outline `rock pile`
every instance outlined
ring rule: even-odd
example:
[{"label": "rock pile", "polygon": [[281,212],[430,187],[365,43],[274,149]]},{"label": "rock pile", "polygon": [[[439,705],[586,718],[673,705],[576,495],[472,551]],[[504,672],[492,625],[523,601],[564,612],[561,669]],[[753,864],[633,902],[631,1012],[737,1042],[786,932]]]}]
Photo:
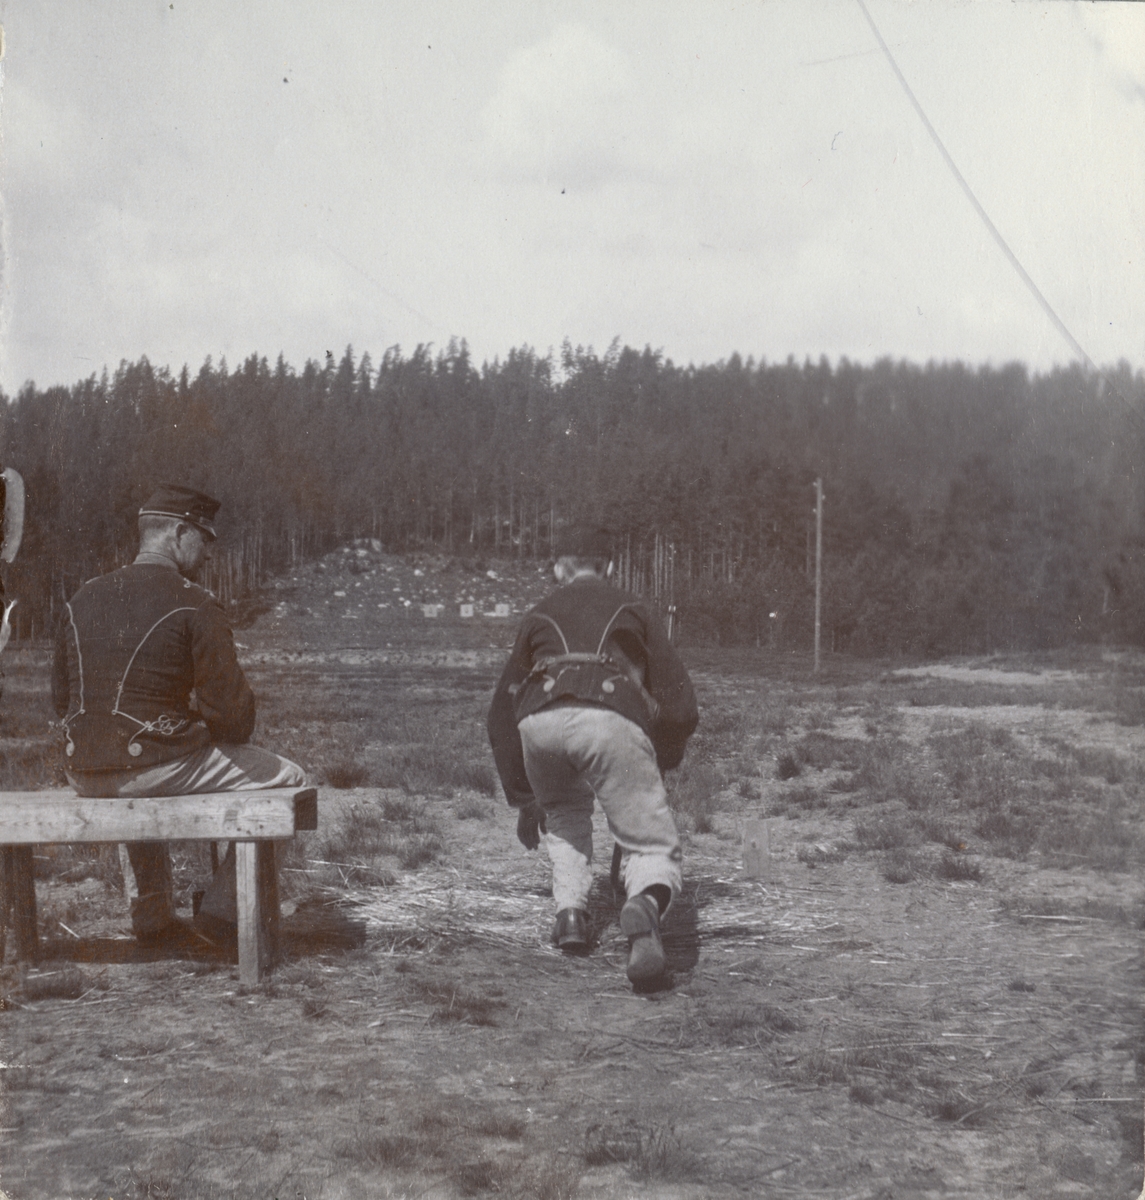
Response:
[{"label": "rock pile", "polygon": [[[306,624],[306,640],[347,645],[436,640],[428,626],[442,626],[439,636],[451,641],[505,642],[507,628],[554,585],[547,562],[458,558],[422,553],[399,555],[386,553],[378,540],[359,539],[266,583],[262,593],[261,615],[252,629],[240,631],[241,640],[257,642],[270,638],[290,638],[293,629]],[[469,635],[461,634],[459,627],[468,627]]]}]

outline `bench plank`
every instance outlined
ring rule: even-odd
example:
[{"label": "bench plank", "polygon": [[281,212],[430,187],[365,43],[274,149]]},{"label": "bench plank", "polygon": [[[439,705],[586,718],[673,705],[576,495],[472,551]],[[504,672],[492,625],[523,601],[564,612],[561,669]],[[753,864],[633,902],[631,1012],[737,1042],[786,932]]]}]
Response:
[{"label": "bench plank", "polygon": [[291,838],[296,831],[317,828],[316,788],[237,791],[184,796],[110,799],[82,797],[67,789],[33,792],[0,792],[0,845],[191,840],[258,840]]}]

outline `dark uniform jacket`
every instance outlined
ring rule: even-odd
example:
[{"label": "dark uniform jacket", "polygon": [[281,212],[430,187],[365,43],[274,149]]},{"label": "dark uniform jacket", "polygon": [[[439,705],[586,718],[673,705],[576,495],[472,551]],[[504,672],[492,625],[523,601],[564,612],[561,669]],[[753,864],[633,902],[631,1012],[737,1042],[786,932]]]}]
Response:
[{"label": "dark uniform jacket", "polygon": [[212,593],[184,578],[173,566],[137,562],[86,583],[70,601],[57,638],[52,673],[52,701],[67,730],[67,768],[74,771],[118,770],[147,767],[176,759],[215,742],[241,744],[249,739],[255,723],[255,699],[236,658],[231,627]]},{"label": "dark uniform jacket", "polygon": [[517,724],[522,718],[553,704],[595,704],[611,708],[639,725],[651,738],[661,771],[680,764],[687,740],[699,721],[694,692],[686,671],[661,624],[639,597],[619,590],[596,578],[580,579],[557,589],[523,618],[511,656],[495,691],[488,717],[488,732],[500,778],[510,804],[519,807],[532,801]]}]

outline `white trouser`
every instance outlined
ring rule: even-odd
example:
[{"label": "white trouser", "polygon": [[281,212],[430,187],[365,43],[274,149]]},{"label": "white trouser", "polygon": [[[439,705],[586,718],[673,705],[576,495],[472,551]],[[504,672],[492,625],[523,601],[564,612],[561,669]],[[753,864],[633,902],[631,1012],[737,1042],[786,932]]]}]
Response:
[{"label": "white trouser", "polygon": [[[79,795],[110,797],[172,796],[281,787],[305,786],[306,774],[299,765],[270,751],[250,745],[212,745],[172,761],[137,770],[68,773],[69,780]],[[160,930],[172,920],[174,912],[170,857],[165,843],[128,843],[127,847],[139,894],[132,904],[132,926],[137,935]],[[233,923],[237,918],[234,846],[233,842],[205,894],[199,912]]]},{"label": "white trouser", "polygon": [[651,741],[638,725],[610,709],[593,705],[559,705],[531,714],[519,723],[526,772],[548,829],[544,840],[553,866],[553,891],[557,909],[586,907],[592,879],[592,814],[595,801],[599,801],[616,843],[623,849],[621,876],[627,894],[634,895],[657,883],[668,887],[674,899],[682,885],[682,850]]}]

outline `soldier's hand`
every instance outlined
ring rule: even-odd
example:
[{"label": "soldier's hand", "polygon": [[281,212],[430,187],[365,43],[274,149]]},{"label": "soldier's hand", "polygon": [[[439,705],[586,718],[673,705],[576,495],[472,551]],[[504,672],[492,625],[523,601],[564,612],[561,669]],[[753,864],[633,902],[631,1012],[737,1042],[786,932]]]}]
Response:
[{"label": "soldier's hand", "polygon": [[521,807],[518,814],[517,833],[518,839],[526,849],[533,850],[539,846],[540,834],[546,831],[543,812],[535,801]]}]

